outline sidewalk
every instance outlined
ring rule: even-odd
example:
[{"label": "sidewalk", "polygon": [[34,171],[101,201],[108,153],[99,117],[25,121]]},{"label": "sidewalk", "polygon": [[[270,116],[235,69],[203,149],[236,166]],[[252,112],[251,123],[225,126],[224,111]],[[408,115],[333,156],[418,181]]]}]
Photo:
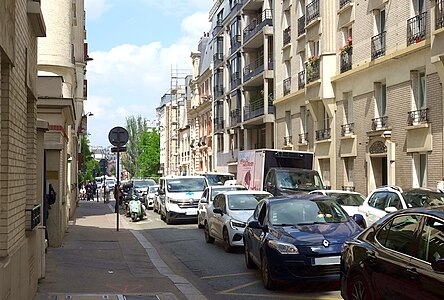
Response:
[{"label": "sidewalk", "polygon": [[185,299],[184,296],[169,278],[161,274],[151,260],[145,249],[132,233],[125,226],[126,218],[122,210],[119,216],[120,222],[119,231],[116,230],[116,215],[114,211],[114,200],[108,203],[89,201],[81,201],[76,210],[75,219],[71,220],[61,248],[49,248],[46,257],[46,277],[40,280],[37,294],[34,300],[78,299],[82,300],[103,299],[163,299],[168,300]]}]

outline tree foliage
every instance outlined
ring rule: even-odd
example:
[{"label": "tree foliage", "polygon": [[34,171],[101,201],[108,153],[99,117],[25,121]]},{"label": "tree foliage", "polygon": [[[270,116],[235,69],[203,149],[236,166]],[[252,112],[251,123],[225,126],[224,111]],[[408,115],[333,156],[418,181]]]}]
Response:
[{"label": "tree foliage", "polygon": [[139,145],[141,152],[139,158],[139,168],[135,176],[145,178],[149,177],[154,177],[158,176],[158,172],[160,167],[160,153],[159,149],[160,143],[160,136],[158,132],[154,129],[151,131],[144,131],[140,136]]},{"label": "tree foliage", "polygon": [[128,141],[126,145],[126,155],[122,159],[122,163],[126,170],[134,177],[139,168],[138,163],[138,159],[140,155],[141,151],[139,144],[140,134],[146,130],[146,126],[147,120],[139,116],[137,117],[131,116],[126,118],[126,129],[128,132]]},{"label": "tree foliage", "polygon": [[86,135],[81,135],[81,158],[82,162],[81,164],[82,168],[79,170],[78,179],[79,185],[83,185],[86,181],[93,180],[95,176],[99,174],[100,169],[99,162],[95,160],[92,153],[90,149],[90,141]]}]

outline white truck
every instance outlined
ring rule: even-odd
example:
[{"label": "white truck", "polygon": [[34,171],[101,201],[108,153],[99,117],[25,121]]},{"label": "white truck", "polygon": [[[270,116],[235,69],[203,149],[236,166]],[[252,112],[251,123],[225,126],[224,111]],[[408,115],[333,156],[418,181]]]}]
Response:
[{"label": "white truck", "polygon": [[237,179],[238,183],[243,185],[247,188],[253,190],[262,190],[267,191],[276,196],[307,192],[318,189],[324,189],[323,183],[317,171],[313,170],[314,153],[305,151],[278,150],[276,149],[255,149],[251,150],[245,150],[238,153]]}]

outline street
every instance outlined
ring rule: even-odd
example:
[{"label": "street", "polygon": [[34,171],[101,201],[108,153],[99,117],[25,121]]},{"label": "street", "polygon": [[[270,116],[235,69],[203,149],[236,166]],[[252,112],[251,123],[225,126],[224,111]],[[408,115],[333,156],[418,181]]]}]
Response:
[{"label": "street", "polygon": [[209,299],[244,299],[248,297],[254,298],[283,299],[342,299],[339,290],[339,283],[317,283],[289,284],[274,291],[268,291],[263,287],[259,271],[246,269],[244,260],[243,249],[238,249],[233,253],[225,253],[221,243],[207,244],[204,239],[204,232],[195,223],[167,225],[161,220],[159,215],[151,210],[147,212],[148,218],[138,222],[131,222],[129,218],[125,218],[125,226],[143,235],[156,249],[164,262],[177,274],[185,278]]}]

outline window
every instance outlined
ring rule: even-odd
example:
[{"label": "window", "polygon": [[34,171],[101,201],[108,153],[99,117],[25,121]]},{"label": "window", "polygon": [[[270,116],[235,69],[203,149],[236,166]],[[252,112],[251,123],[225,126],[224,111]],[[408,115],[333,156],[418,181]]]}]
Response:
[{"label": "window", "polygon": [[376,34],[379,34],[385,31],[386,20],[385,15],[385,10],[383,9],[381,10],[376,10],[375,13],[376,31],[377,31]]},{"label": "window", "polygon": [[343,103],[344,111],[344,124],[348,124],[353,122],[353,102],[352,93],[350,92],[345,92],[347,93],[343,93],[343,97],[344,101]]},{"label": "window", "polygon": [[394,207],[399,210],[403,208],[401,200],[397,193],[388,193],[384,209],[388,207]]},{"label": "window", "polygon": [[416,103],[417,109],[422,109],[426,108],[426,104],[425,83],[425,73],[422,72],[418,74],[418,87]]},{"label": "window", "polygon": [[421,153],[414,153],[413,156],[413,186],[416,187],[427,187],[427,154]]},{"label": "window", "polygon": [[354,186],[354,160],[356,160],[352,157],[346,157],[344,159],[345,175],[344,182],[346,186]]},{"label": "window", "polygon": [[376,236],[376,238],[380,244],[392,250],[406,254],[410,254],[411,250],[412,240],[414,240],[416,227],[418,226],[419,217],[415,215],[403,215],[396,217],[379,231]]},{"label": "window", "polygon": [[430,217],[428,217],[420,235],[420,238],[418,250],[416,257],[427,262],[432,263],[439,259],[444,258],[444,221],[440,220]]},{"label": "window", "polygon": [[291,111],[285,111],[285,136],[290,136],[292,131],[291,124]]},{"label": "window", "polygon": [[375,192],[371,197],[368,202],[368,204],[369,206],[377,209],[384,210],[385,208],[385,204],[386,200],[387,192]]},{"label": "window", "polygon": [[386,93],[386,85],[382,83],[378,82],[377,82],[374,87],[375,91],[376,109],[376,116],[377,118],[386,116],[386,108],[387,104]]},{"label": "window", "polygon": [[301,106],[300,108],[300,112],[301,128],[301,134],[305,134],[306,131],[307,133],[308,116],[309,112],[307,110],[305,106]]}]

